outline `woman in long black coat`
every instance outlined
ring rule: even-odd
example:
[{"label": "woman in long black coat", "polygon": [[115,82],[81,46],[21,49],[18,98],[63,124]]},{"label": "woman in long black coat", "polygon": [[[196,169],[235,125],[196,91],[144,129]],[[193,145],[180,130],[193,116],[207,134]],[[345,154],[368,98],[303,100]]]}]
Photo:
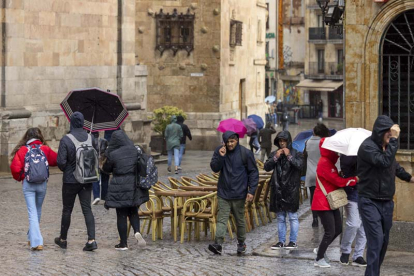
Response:
[{"label": "woman in long black coat", "polygon": [[103,166],[104,171],[112,174],[113,176],[109,184],[108,191],[105,203],[105,208],[116,208],[117,216],[117,226],[121,242],[114,247],[118,250],[128,250],[127,239],[127,217],[129,219],[134,231],[139,246],[145,246],[145,242],[140,233],[140,225],[138,213],[138,206],[149,200],[149,194],[147,190],[142,189],[137,186],[137,169],[138,151],[123,130],[118,130],[113,133],[108,148],[105,153],[107,159]]}]

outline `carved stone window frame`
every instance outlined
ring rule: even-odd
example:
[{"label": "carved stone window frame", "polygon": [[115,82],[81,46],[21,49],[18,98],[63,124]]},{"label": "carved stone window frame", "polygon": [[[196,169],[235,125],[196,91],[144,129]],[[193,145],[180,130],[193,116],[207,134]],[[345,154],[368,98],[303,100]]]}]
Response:
[{"label": "carved stone window frame", "polygon": [[165,14],[161,8],[160,12],[155,14],[156,24],[156,50],[160,51],[162,57],[165,50],[172,50],[175,56],[179,50],[185,50],[189,55],[194,49],[194,30],[195,14],[191,14],[189,8],[186,14],[182,13],[178,14],[177,9],[174,9],[172,14],[168,13]]},{"label": "carved stone window frame", "polygon": [[231,20],[230,23],[230,36],[229,43],[231,47],[240,46],[242,46],[242,42],[243,26],[243,22],[235,20]]}]

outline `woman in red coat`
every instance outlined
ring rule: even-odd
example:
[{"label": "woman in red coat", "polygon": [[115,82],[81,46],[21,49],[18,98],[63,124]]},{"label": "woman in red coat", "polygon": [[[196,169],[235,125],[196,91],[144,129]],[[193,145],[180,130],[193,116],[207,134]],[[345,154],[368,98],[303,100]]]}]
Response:
[{"label": "woman in red coat", "polygon": [[327,258],[325,253],[328,247],[342,231],[342,224],[339,210],[331,210],[327,199],[320,187],[321,182],[327,194],[342,187],[357,185],[357,177],[344,178],[340,177],[337,169],[335,165],[339,157],[337,153],[321,147],[325,139],[326,138],[322,138],[319,144],[321,155],[321,157],[318,163],[316,172],[317,174],[316,188],[314,194],[311,209],[316,212],[320,219],[325,231],[323,238],[317,250],[316,247],[314,251],[317,255],[314,265],[321,267],[330,267],[328,258]]},{"label": "woman in red coat", "polygon": [[43,238],[41,234],[39,225],[41,216],[41,212],[42,206],[46,193],[47,180],[40,183],[29,183],[25,177],[25,157],[29,147],[35,148],[39,145],[45,156],[49,166],[57,166],[57,153],[50,149],[47,145],[39,128],[29,128],[23,137],[15,147],[11,154],[12,161],[10,168],[14,179],[18,181],[23,181],[23,192],[27,205],[29,220],[29,227],[28,236],[29,244],[33,250],[43,250]]}]

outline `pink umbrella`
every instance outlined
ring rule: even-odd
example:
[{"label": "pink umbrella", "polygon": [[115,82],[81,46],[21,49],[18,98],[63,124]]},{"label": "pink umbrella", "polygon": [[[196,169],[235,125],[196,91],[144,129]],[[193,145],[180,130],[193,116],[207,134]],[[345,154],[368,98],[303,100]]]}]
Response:
[{"label": "pink umbrella", "polygon": [[244,138],[244,137],[247,132],[247,130],[243,123],[239,120],[233,118],[229,118],[231,119],[228,119],[221,121],[217,129],[217,130],[221,132],[232,131],[238,134],[240,138]]},{"label": "pink umbrella", "polygon": [[251,135],[253,133],[257,131],[257,127],[255,122],[254,120],[249,118],[246,118],[242,120],[242,121],[245,126],[247,130],[247,135]]}]

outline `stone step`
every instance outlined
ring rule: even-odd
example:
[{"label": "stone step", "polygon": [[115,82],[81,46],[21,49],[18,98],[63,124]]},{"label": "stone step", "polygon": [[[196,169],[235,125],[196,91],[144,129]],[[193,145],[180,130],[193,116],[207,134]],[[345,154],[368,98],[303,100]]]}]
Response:
[{"label": "stone step", "polygon": [[156,164],[164,164],[168,162],[168,159],[166,158],[160,159],[156,159],[154,158],[155,165]]},{"label": "stone step", "polygon": [[151,156],[155,159],[154,160],[160,159],[161,155],[161,153],[153,152],[151,152]]}]

